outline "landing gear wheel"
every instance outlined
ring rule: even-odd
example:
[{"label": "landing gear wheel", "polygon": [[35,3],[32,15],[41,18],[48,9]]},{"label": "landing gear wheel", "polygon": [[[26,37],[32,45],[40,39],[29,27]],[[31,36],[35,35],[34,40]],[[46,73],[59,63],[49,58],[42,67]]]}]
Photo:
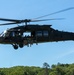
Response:
[{"label": "landing gear wheel", "polygon": [[18,45],[14,44],[16,45],[13,45],[14,49],[18,49]]},{"label": "landing gear wheel", "polygon": [[23,44],[19,44],[19,47],[22,48],[23,48],[24,45]]}]

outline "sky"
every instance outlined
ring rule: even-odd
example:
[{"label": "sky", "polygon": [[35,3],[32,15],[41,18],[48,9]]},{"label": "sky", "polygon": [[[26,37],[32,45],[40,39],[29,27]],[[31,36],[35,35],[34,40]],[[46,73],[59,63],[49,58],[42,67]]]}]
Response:
[{"label": "sky", "polygon": [[[60,63],[66,64],[67,63],[69,64],[74,63],[74,41],[63,41],[61,42],[52,42],[44,43],[36,45],[34,44],[32,47],[28,47],[24,46],[24,48],[19,48],[18,50],[14,50],[12,46],[13,45],[8,45],[0,44],[0,66],[1,68],[4,67],[22,66],[37,66],[42,67],[44,62],[47,62],[49,65],[56,64],[59,62]],[[19,20],[26,19],[31,19],[41,16],[45,15],[58,11],[62,10],[67,8],[74,7],[74,0],[0,0],[0,18],[17,19],[21,19]],[[42,25],[45,24],[52,25],[52,28],[62,31],[74,32],[74,9],[72,10],[70,10],[56,14],[52,15],[42,18],[40,19],[45,19],[62,18],[66,18],[63,20],[48,21],[40,22],[36,22],[32,24],[38,24]],[[0,32],[1,32],[9,28],[15,27],[18,25],[11,25],[7,26],[1,26],[0,28]],[[1,21],[0,21],[0,23],[5,23]]]}]

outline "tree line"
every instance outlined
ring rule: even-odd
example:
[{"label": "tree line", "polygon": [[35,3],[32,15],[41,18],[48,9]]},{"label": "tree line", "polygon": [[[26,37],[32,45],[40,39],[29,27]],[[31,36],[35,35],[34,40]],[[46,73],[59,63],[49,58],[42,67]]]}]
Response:
[{"label": "tree line", "polygon": [[8,68],[0,68],[0,75],[74,75],[74,63],[72,64],[63,64],[59,63],[55,65],[56,64],[51,65],[51,66],[47,63],[45,63],[44,62],[43,67],[29,66],[16,66]]}]

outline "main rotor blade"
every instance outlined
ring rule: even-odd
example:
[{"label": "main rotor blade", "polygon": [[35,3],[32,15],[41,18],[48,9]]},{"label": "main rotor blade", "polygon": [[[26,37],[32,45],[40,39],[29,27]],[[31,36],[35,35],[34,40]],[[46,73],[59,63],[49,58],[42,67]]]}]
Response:
[{"label": "main rotor blade", "polygon": [[74,9],[74,7],[70,7],[70,8],[65,9],[52,13],[45,15],[35,18],[33,19],[37,19],[45,17],[56,14],[63,12]]},{"label": "main rotor blade", "polygon": [[66,18],[56,18],[54,19],[48,19],[36,20],[31,20],[31,22],[35,22],[44,21],[55,20],[62,20]]},{"label": "main rotor blade", "polygon": [[0,20],[5,21],[17,22],[21,21],[19,20],[12,19],[0,18],[0,19]]},{"label": "main rotor blade", "polygon": [[16,24],[20,24],[18,23],[6,23],[4,24],[0,24],[0,26],[9,25]]},{"label": "main rotor blade", "polygon": [[[9,24],[15,24],[22,23],[26,22],[24,23],[31,22],[31,20],[30,19],[18,20],[14,19],[10,19],[0,18],[0,20],[5,21],[7,21],[14,22]],[[4,25],[5,25],[5,24],[4,23]]]},{"label": "main rotor blade", "polygon": [[[66,18],[56,18],[54,19],[48,19],[36,20],[28,20],[26,21],[29,22],[38,22],[43,21],[54,20],[62,20]],[[25,21],[27,20],[25,20],[20,21],[22,22],[19,22],[15,23],[17,22],[9,23],[0,24],[0,26],[8,25],[19,24]]]}]

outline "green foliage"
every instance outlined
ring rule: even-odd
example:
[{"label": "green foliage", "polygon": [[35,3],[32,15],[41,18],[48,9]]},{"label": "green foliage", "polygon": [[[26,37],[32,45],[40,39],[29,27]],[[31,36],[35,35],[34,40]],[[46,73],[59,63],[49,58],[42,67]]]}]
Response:
[{"label": "green foliage", "polygon": [[[0,68],[0,75],[74,75],[74,64],[61,64],[59,63],[56,65],[53,64],[50,69],[49,64],[45,63],[43,65],[43,68],[39,67],[31,66],[32,67],[26,66],[16,66],[9,68]],[[48,73],[44,73],[47,72],[48,71]]]}]

